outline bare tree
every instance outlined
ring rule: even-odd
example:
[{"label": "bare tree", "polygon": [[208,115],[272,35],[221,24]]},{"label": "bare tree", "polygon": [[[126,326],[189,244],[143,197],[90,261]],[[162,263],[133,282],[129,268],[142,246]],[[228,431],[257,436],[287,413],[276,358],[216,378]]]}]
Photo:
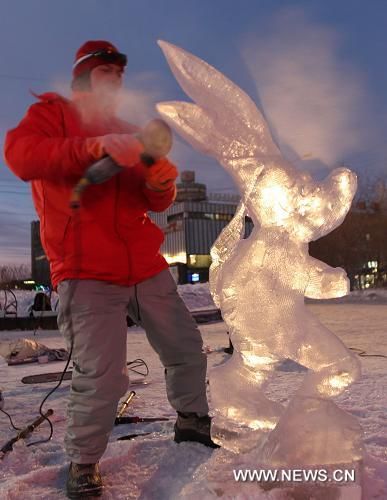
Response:
[{"label": "bare tree", "polygon": [[359,174],[359,187],[355,198],[354,205],[364,210],[381,210],[385,211],[387,208],[387,178],[380,175],[366,172]]},{"label": "bare tree", "polygon": [[3,287],[8,283],[13,282],[19,280],[24,280],[29,278],[31,273],[28,265],[24,264],[18,265],[6,265],[0,266],[0,286]]}]

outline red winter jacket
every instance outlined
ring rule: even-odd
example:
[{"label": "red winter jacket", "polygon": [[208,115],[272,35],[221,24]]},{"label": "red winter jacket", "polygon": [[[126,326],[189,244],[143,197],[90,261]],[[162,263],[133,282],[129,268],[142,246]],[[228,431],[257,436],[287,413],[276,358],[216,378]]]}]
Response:
[{"label": "red winter jacket", "polygon": [[146,211],[163,211],[172,203],[175,195],[175,188],[162,192],[152,191],[146,187],[144,179],[145,167],[141,164],[128,168],[105,183],[88,187],[83,193],[81,209],[74,213],[69,207],[70,196],[74,186],[94,160],[87,151],[85,138],[114,133],[134,133],[136,128],[117,118],[110,119],[108,123],[95,123],[91,126],[84,124],[74,103],[56,94],[49,93],[39,96],[40,101],[30,107],[26,115],[17,127],[7,133],[5,145],[5,158],[12,171],[24,181],[32,181],[33,200],[41,222],[40,228],[42,244],[50,263],[52,284],[55,288],[60,281],[73,278],[102,280],[122,285],[132,285],[153,276],[169,266],[159,251],[163,238],[163,233],[147,216]]}]

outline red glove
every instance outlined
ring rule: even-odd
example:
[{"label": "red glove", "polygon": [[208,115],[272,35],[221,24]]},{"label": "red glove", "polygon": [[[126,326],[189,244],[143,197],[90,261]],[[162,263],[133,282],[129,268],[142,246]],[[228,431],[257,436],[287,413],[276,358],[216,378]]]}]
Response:
[{"label": "red glove", "polygon": [[146,179],[146,186],[151,189],[157,191],[165,191],[171,188],[175,181],[178,176],[178,171],[174,164],[171,163],[168,159],[164,157],[156,161],[151,167],[147,167],[146,170],[145,181]]},{"label": "red glove", "polygon": [[144,147],[140,141],[130,134],[110,134],[103,136],[86,139],[86,147],[89,154],[96,160],[100,159],[106,154],[110,156],[116,163],[122,167],[132,167],[140,162],[140,154],[144,151]]}]

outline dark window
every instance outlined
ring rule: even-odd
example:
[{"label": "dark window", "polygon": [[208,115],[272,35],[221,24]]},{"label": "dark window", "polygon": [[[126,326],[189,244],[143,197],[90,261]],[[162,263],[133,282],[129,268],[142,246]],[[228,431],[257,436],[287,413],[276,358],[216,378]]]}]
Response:
[{"label": "dark window", "polygon": [[178,213],[180,214],[176,214],[168,216],[167,217],[167,222],[169,223],[175,221],[184,219],[183,218],[183,213]]}]

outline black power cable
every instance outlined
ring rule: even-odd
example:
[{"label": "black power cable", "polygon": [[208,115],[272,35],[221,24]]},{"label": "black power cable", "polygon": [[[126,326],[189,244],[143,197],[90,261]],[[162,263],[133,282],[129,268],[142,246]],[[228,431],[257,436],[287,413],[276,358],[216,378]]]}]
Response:
[{"label": "black power cable", "polygon": [[381,354],[369,354],[365,351],[361,349],[357,348],[354,348],[350,347],[349,349],[353,351],[357,354],[362,357],[378,357],[387,358],[387,355]]},{"label": "black power cable", "polygon": [[53,426],[51,420],[47,416],[43,414],[43,406],[47,399],[59,388],[63,381],[66,372],[70,362],[73,348],[73,344],[72,343],[68,359],[65,366],[60,379],[57,385],[51,390],[47,394],[42,401],[39,408],[39,412],[42,417],[49,423],[50,429],[50,434],[48,438],[27,444],[27,446],[37,445],[38,444],[42,444],[51,440],[53,433]]},{"label": "black power cable", "polygon": [[11,414],[8,414],[5,410],[1,409],[0,410],[3,413],[9,418],[10,422],[11,425],[13,429],[18,431],[23,429],[20,428],[15,426],[10,415]]}]

